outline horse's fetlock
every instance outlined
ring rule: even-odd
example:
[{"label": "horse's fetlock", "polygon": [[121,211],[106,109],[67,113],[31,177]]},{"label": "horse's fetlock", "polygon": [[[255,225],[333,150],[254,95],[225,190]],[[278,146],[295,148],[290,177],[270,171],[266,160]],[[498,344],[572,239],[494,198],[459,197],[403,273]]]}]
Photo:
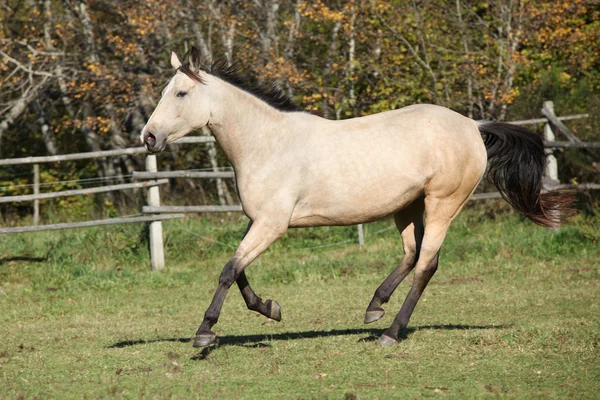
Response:
[{"label": "horse's fetlock", "polygon": [[247,308],[252,311],[258,311],[259,306],[260,302],[260,298],[253,298],[247,302]]},{"label": "horse's fetlock", "polygon": [[378,288],[375,292],[374,298],[377,300],[377,307],[380,305],[388,302],[391,296],[389,292],[384,289]]}]

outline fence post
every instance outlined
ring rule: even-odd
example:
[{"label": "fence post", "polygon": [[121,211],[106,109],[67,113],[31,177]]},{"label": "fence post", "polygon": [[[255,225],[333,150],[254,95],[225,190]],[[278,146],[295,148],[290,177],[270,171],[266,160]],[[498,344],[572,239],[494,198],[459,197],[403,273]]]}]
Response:
[{"label": "fence post", "polygon": [[359,224],[357,225],[358,231],[358,239],[359,247],[361,250],[364,246],[364,235],[363,224]]},{"label": "fence post", "polygon": [[[553,149],[546,149],[547,159],[546,168],[544,173],[545,177],[549,179],[554,185],[559,183],[558,175],[558,171],[557,160],[553,153]],[[553,126],[550,121],[547,121],[544,126],[544,133],[543,133],[545,141],[556,141],[554,133]],[[545,101],[542,107],[551,113],[554,114],[554,106],[552,101]]]},{"label": "fence post", "polygon": [[[162,230],[162,222],[160,221],[150,222],[149,231],[149,242],[151,261],[152,270],[159,270],[164,269],[165,264],[164,255],[164,248]],[[160,204],[159,190],[158,186],[148,188],[147,202],[149,206],[159,206]],[[145,163],[146,171],[151,172],[157,172],[157,162],[156,155],[151,154],[146,156]]]},{"label": "fence post", "polygon": [[[39,168],[39,164],[34,164],[33,167],[34,183],[33,187],[34,195],[38,195],[40,192],[40,183]],[[34,201],[34,205],[33,222],[36,227],[39,223],[39,200],[37,199],[35,200]]]}]

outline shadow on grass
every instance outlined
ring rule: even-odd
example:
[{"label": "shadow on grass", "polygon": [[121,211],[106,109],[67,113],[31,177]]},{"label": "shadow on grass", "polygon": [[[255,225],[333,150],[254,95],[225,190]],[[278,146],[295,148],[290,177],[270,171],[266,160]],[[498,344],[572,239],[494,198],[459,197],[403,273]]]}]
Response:
[{"label": "shadow on grass", "polygon": [[[360,342],[367,342],[376,341],[386,329],[378,329],[362,328],[360,329],[340,329],[316,331],[290,332],[286,333],[251,335],[229,335],[218,337],[218,344],[204,348],[200,352],[191,358],[195,360],[200,360],[204,359],[209,355],[211,351],[220,346],[238,346],[254,348],[270,347],[269,341],[292,340],[354,335],[368,335],[358,340]],[[504,325],[470,325],[448,324],[446,325],[428,325],[413,327],[409,327],[400,332],[399,339],[404,341],[410,335],[416,331],[421,330],[469,330],[502,329],[507,327]],[[142,339],[136,340],[128,340],[116,342],[106,348],[122,348],[132,346],[141,345],[159,342],[176,342],[185,343],[192,342],[192,338],[158,338],[146,340]]]},{"label": "shadow on grass", "polygon": [[13,257],[8,257],[0,258],[0,265],[11,262],[25,261],[34,262],[43,262],[47,261],[48,257],[46,256],[42,257],[22,256],[15,256]]}]

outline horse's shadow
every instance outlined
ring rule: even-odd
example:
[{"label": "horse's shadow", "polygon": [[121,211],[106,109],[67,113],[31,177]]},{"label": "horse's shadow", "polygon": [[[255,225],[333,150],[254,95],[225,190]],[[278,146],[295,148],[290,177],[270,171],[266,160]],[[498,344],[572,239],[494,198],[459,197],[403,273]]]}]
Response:
[{"label": "horse's shadow", "polygon": [[48,257],[47,255],[43,257],[25,256],[20,256],[6,257],[0,258],[0,265],[1,265],[12,262],[19,262],[23,261],[36,262],[43,262],[47,261]]},{"label": "horse's shadow", "polygon": [[[215,348],[222,346],[238,346],[252,348],[257,348],[270,347],[270,341],[282,341],[325,337],[355,335],[367,335],[357,340],[360,342],[369,342],[376,341],[386,329],[379,329],[361,328],[359,329],[341,329],[314,331],[290,332],[271,334],[245,335],[229,335],[218,337],[218,341],[217,345],[210,346],[202,349],[198,354],[192,356],[192,359],[199,360],[205,359]],[[500,329],[507,327],[503,325],[474,325],[446,324],[444,325],[428,325],[406,328],[400,332],[399,339],[401,341],[406,339],[414,332],[420,330],[467,330]],[[174,342],[187,343],[193,340],[190,338],[158,338],[146,340],[144,339],[119,341],[106,348],[121,348],[159,342]]]}]

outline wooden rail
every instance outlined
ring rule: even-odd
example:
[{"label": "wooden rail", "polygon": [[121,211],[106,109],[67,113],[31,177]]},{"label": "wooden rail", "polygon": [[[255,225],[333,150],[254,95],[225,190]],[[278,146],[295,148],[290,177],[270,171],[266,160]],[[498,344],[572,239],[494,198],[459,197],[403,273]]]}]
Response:
[{"label": "wooden rail", "polygon": [[243,211],[241,205],[220,205],[216,206],[210,205],[204,206],[145,206],[141,209],[143,213],[203,213],[226,212],[239,212]]},{"label": "wooden rail", "polygon": [[29,157],[8,159],[0,160],[0,166],[47,163],[52,162],[58,162],[79,160],[109,157],[113,156],[132,155],[148,152],[142,147],[135,147],[133,148],[128,148],[116,150],[99,151],[50,156],[45,156]]},{"label": "wooden rail", "polygon": [[156,186],[168,183],[168,179],[163,179],[156,181],[151,181],[123,184],[119,184],[83,189],[77,189],[57,192],[15,196],[0,197],[0,203],[18,202],[49,199],[79,195],[85,195],[110,192],[122,190],[143,188]]},{"label": "wooden rail", "polygon": [[[16,158],[0,160],[0,166],[47,163],[52,162],[74,161],[78,160],[99,158],[147,153],[146,148],[139,146],[141,147],[134,147],[121,149],[101,151],[77,153],[51,156],[43,156]],[[211,142],[215,142],[215,138],[211,136],[199,136],[197,137],[183,137],[174,142],[174,144],[195,144]]]},{"label": "wooden rail", "polygon": [[175,219],[184,218],[185,214],[167,214],[163,215],[157,215],[133,217],[115,218],[91,221],[87,221],[71,223],[64,223],[47,225],[4,228],[0,228],[0,234],[32,232],[67,229],[86,227],[111,225],[115,224],[151,222],[161,221]]},{"label": "wooden rail", "polygon": [[570,141],[544,141],[544,147],[547,148],[600,148],[600,142],[584,142],[578,141],[580,142]]},{"label": "wooden rail", "polygon": [[[509,123],[516,125],[532,125],[542,123],[548,123],[548,118],[539,118],[535,119],[524,120],[514,121],[509,121]],[[589,117],[589,114],[577,114],[575,115],[569,116],[565,116],[557,117],[558,120],[563,121],[587,118]]]},{"label": "wooden rail", "polygon": [[171,171],[149,172],[133,171],[133,179],[149,179],[172,178],[234,178],[235,176],[234,172],[232,171],[215,172],[209,171],[191,171],[180,170],[176,171]]}]

